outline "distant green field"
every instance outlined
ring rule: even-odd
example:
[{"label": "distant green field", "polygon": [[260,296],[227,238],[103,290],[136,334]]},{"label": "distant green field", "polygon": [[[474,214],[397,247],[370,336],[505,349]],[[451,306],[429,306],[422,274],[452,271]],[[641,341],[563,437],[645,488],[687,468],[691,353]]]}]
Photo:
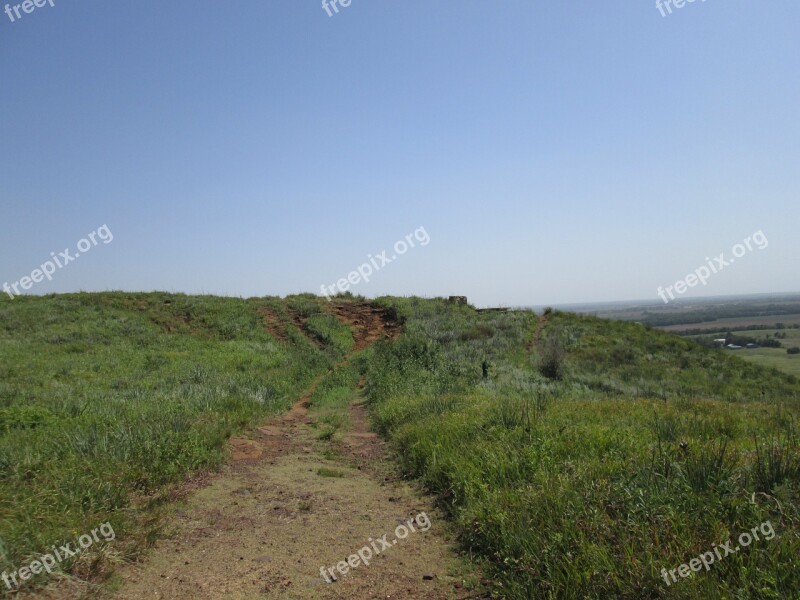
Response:
[{"label": "distant green field", "polygon": [[788,355],[785,349],[760,348],[751,350],[743,351],[740,356],[747,361],[767,367],[771,367],[786,373],[800,377],[800,355]]},{"label": "distant green field", "polygon": [[784,348],[762,348],[744,351],[741,357],[756,364],[775,368],[781,371],[800,377],[800,355],[788,355],[785,349],[795,346],[800,348],[800,329],[790,329],[780,330],[770,329],[746,332],[746,334],[759,339],[763,339],[768,335],[774,337],[776,333],[786,334],[786,338],[780,340]]},{"label": "distant green field", "polygon": [[[787,335],[779,340],[784,348],[769,348],[747,349],[735,351],[736,356],[758,365],[774,368],[785,373],[800,377],[800,355],[790,355],[785,351],[792,346],[800,347],[800,329],[764,329],[738,332],[742,335],[758,339],[764,339],[768,336],[774,338],[776,334]],[[714,335],[725,335],[725,330],[715,331],[703,335],[685,336],[690,339],[716,337]]]}]

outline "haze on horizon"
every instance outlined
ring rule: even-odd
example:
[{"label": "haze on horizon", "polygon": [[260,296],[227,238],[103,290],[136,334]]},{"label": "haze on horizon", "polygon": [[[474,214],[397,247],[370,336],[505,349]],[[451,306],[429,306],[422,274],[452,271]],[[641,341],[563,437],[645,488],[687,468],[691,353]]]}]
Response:
[{"label": "haze on horizon", "polygon": [[0,285],[16,282],[105,224],[114,236],[24,293],[39,294],[85,290],[168,291],[246,296],[315,292],[342,279],[422,227],[430,237],[350,289],[355,295],[465,295],[478,305],[534,305],[659,299],[658,293],[760,231],[765,240],[680,298],[800,291],[798,220],[800,145],[800,61],[797,31],[800,7],[796,2],[695,2],[663,18],[654,3],[533,5],[528,2],[369,2],[357,0],[330,18],[319,2],[161,3],[97,4],[56,1],[13,22],[0,11],[0,208]]}]

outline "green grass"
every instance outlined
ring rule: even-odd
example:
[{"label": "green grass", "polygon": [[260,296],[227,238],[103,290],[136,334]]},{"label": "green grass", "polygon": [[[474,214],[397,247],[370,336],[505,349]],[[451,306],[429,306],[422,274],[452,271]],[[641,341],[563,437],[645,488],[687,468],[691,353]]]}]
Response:
[{"label": "green grass", "polygon": [[[789,598],[800,589],[800,577],[794,567],[800,546],[800,452],[797,432],[800,386],[786,375],[754,366],[729,355],[641,325],[554,313],[545,332],[560,335],[567,353],[564,377],[557,382],[543,377],[537,369],[536,349],[529,357],[523,350],[535,327],[536,315],[524,312],[480,314],[439,301],[382,299],[406,318],[406,334],[397,343],[376,348],[366,377],[371,409],[383,433],[391,439],[404,469],[437,495],[459,530],[462,544],[474,555],[483,557],[501,598],[681,598]],[[668,588],[660,574],[769,519],[778,534]],[[482,361],[491,363],[490,378],[482,378]],[[471,334],[478,328],[494,332],[491,336]]]},{"label": "green grass", "polygon": [[317,472],[320,477],[336,478],[342,478],[346,475],[342,471],[325,467],[320,467]]},{"label": "green grass", "polygon": [[[328,373],[310,397],[320,438],[330,439],[347,426],[347,409],[363,376],[371,414],[380,432],[390,440],[402,468],[436,495],[471,556],[480,558],[502,598],[621,599],[794,598],[800,588],[796,565],[800,547],[800,452],[798,438],[800,385],[794,377],[744,361],[743,357],[638,325],[553,312],[541,340],[557,340],[566,357],[558,379],[542,375],[538,345],[531,342],[539,317],[528,311],[483,313],[437,300],[384,298],[377,302],[406,322],[404,335],[342,362],[353,346],[352,332],[328,315],[325,301],[310,295],[242,300],[162,294],[106,293],[0,299],[0,572],[16,569],[40,552],[110,521],[118,537],[98,558],[131,557],[161,534],[156,512],[188,474],[220,465],[229,435],[284,409],[319,375]],[[778,534],[667,588],[660,576],[723,541],[769,520]],[[266,307],[280,322],[284,343],[267,334],[260,309]],[[325,467],[317,474],[337,478],[345,473]]]},{"label": "green grass", "polygon": [[153,539],[159,525],[131,507],[157,506],[169,492],[169,485],[200,469],[214,469],[223,460],[229,436],[272,413],[283,411],[313,379],[337,363],[348,347],[343,330],[324,318],[309,324],[308,329],[321,332],[315,342],[297,328],[289,329],[289,342],[280,342],[266,333],[258,307],[269,306],[282,315],[289,304],[311,318],[319,317],[319,301],[305,297],[252,299],[248,300],[161,294],[106,293],[0,299],[0,550],[0,571],[13,571],[54,544],[70,540],[109,520],[119,536],[111,551],[128,556],[137,553],[136,539],[145,544]]},{"label": "green grass", "polygon": [[[800,347],[800,329],[779,329],[751,330],[739,332],[739,334],[757,339],[764,339],[768,336],[774,338],[776,333],[787,336],[779,339],[783,348],[768,348],[744,349],[736,351],[737,357],[763,367],[772,368],[787,374],[800,378],[800,355],[788,355],[786,349],[793,347]],[[699,338],[712,339],[725,336],[726,331],[722,331],[714,333],[686,337],[690,339]],[[728,350],[724,352],[733,352]]]},{"label": "green grass", "polygon": [[741,359],[766,367],[775,369],[794,376],[800,378],[800,355],[788,355],[785,348],[780,349],[774,348],[760,348],[748,350],[742,354]]}]

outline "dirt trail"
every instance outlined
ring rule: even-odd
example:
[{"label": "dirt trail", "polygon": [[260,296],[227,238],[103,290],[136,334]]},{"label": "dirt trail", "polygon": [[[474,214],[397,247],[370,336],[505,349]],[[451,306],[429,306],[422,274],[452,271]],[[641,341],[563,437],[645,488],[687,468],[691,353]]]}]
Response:
[{"label": "dirt trail", "polygon": [[540,315],[537,324],[536,329],[532,338],[527,347],[528,355],[532,352],[535,346],[539,343],[542,333],[548,322],[549,314],[545,312],[545,314]]},{"label": "dirt trail", "polygon": [[[461,580],[456,575],[464,569],[447,537],[445,522],[428,500],[396,476],[381,439],[369,430],[367,414],[356,389],[350,411],[351,426],[339,446],[340,454],[330,454],[330,443],[319,441],[308,406],[309,399],[321,377],[298,399],[291,411],[254,430],[247,438],[231,439],[231,459],[219,474],[212,476],[205,486],[190,495],[185,509],[176,512],[171,538],[160,541],[141,564],[123,567],[117,574],[119,585],[114,598],[136,600],[147,598],[177,599],[258,598],[305,599],[381,598],[436,599],[478,597],[461,587]],[[356,350],[399,331],[376,308],[353,304],[332,306],[333,313],[355,329]],[[369,565],[360,564],[342,577],[334,567],[374,540],[373,548],[382,549],[378,541],[385,533],[390,546],[373,556]],[[424,532],[425,520],[413,523],[417,531],[391,545],[397,527],[425,511],[432,527]],[[328,584],[320,571],[322,566],[333,568],[339,580]]]}]

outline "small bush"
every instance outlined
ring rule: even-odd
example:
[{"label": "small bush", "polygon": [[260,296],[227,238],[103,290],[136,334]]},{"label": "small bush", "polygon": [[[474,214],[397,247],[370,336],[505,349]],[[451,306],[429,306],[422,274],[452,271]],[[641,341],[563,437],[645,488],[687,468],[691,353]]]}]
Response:
[{"label": "small bush", "polygon": [[553,332],[547,338],[540,348],[538,367],[540,373],[550,379],[559,380],[563,378],[564,373],[565,351],[563,345],[557,332]]},{"label": "small bush", "polygon": [[792,347],[787,349],[787,354],[793,355],[798,354],[800,354],[800,347]]},{"label": "small bush", "polygon": [[[624,342],[623,342],[616,345],[611,351],[611,358],[616,364],[625,365],[635,364],[636,360],[636,354],[635,350]],[[687,363],[686,367],[681,367],[684,368],[688,367]]]},{"label": "small bush", "polygon": [[689,452],[682,467],[683,475],[690,487],[697,492],[703,492],[730,479],[734,472],[737,462],[737,458],[735,454],[728,451],[728,440],[723,440],[716,446],[701,448],[695,452]]}]

